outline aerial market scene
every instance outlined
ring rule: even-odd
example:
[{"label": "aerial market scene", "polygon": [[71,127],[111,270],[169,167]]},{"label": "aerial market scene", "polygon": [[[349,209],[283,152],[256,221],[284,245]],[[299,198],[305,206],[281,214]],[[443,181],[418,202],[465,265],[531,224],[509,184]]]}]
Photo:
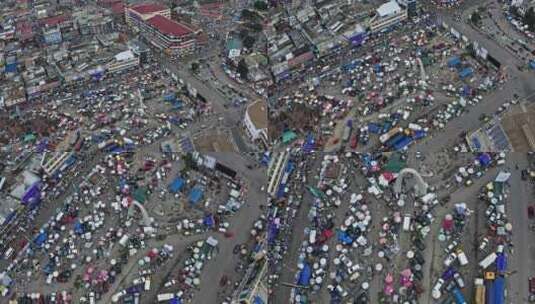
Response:
[{"label": "aerial market scene", "polygon": [[527,0],[287,0],[0,0],[0,304],[156,303],[183,304],[322,304],[326,303],[413,304],[535,304],[535,2]]}]

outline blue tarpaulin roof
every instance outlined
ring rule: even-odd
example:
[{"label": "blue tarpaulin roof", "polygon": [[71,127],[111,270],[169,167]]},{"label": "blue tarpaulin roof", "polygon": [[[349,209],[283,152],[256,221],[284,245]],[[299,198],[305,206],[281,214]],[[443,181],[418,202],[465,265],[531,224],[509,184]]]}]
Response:
[{"label": "blue tarpaulin roof", "polygon": [[304,153],[308,153],[312,151],[313,150],[315,145],[314,136],[312,133],[308,133],[304,143],[302,149]]},{"label": "blue tarpaulin roof", "polygon": [[257,296],[256,295],[253,301],[253,304],[263,304],[265,303],[262,299],[261,297]]},{"label": "blue tarpaulin roof", "polygon": [[337,234],[338,241],[346,245],[351,244],[353,243],[353,239],[347,235],[347,233],[343,231],[339,230],[338,229]]},{"label": "blue tarpaulin roof", "polygon": [[279,230],[276,224],[272,222],[269,226],[268,233],[268,243],[270,243],[271,244],[275,239],[278,234]]},{"label": "blue tarpaulin roof", "polygon": [[465,78],[471,76],[473,73],[473,69],[471,67],[467,67],[465,68],[459,72],[459,77],[461,78]]},{"label": "blue tarpaulin roof", "polygon": [[505,281],[504,277],[500,276],[498,276],[495,281],[494,287],[495,294],[494,303],[497,304],[503,304],[505,299],[504,300],[505,294]]},{"label": "blue tarpaulin roof", "polygon": [[484,154],[479,155],[478,160],[479,161],[481,165],[486,166],[490,164],[491,160],[491,156],[487,153],[482,153]]},{"label": "blue tarpaulin roof", "polygon": [[303,268],[300,273],[297,285],[307,286],[309,285],[311,276],[311,270],[310,266],[306,263],[305,263]]},{"label": "blue tarpaulin roof", "polygon": [[46,240],[47,238],[47,234],[46,232],[42,232],[34,239],[34,243],[38,246],[41,247]]},{"label": "blue tarpaulin roof", "polygon": [[176,298],[171,299],[169,302],[169,304],[180,304],[182,303],[180,298],[174,297]]},{"label": "blue tarpaulin roof", "polygon": [[407,146],[411,143],[412,143],[412,138],[404,136],[402,139],[395,143],[394,144],[393,148],[396,150],[401,150]]},{"label": "blue tarpaulin roof", "polygon": [[453,57],[449,59],[447,65],[448,63],[448,67],[455,67],[461,63],[460,58],[456,56],[454,57]]},{"label": "blue tarpaulin roof", "polygon": [[426,136],[427,135],[425,131],[423,130],[419,130],[414,132],[413,139],[418,140],[416,139],[420,139]]},{"label": "blue tarpaulin roof", "polygon": [[381,129],[377,124],[373,123],[369,123],[368,126],[368,131],[371,133],[378,134],[381,130]]},{"label": "blue tarpaulin roof", "polygon": [[506,271],[507,267],[507,258],[506,254],[502,253],[497,257],[496,262],[496,264],[498,272],[502,273]]},{"label": "blue tarpaulin roof", "polygon": [[281,199],[280,198],[284,197],[285,193],[286,184],[285,183],[281,183],[279,186],[277,193],[277,199]]},{"label": "blue tarpaulin roof", "polygon": [[183,179],[179,177],[178,177],[173,180],[173,181],[169,186],[169,191],[172,193],[176,193],[182,190],[183,187],[185,183]]},{"label": "blue tarpaulin roof", "polygon": [[267,164],[268,166],[270,161],[271,157],[270,159],[270,154],[267,152],[266,151],[263,155],[261,162],[262,164],[267,166]]},{"label": "blue tarpaulin roof", "polygon": [[206,227],[207,226],[211,228],[215,225],[215,221],[213,215],[208,215],[203,219],[203,223]]},{"label": "blue tarpaulin roof", "polygon": [[83,225],[77,220],[74,225],[74,230],[76,234],[80,235],[84,233]]},{"label": "blue tarpaulin roof", "polygon": [[195,186],[191,191],[189,195],[189,201],[191,204],[195,204],[199,202],[202,198],[203,197],[204,191],[201,187],[197,186]]},{"label": "blue tarpaulin roof", "polygon": [[17,71],[17,64],[15,63],[10,63],[12,64],[6,64],[5,66],[5,70],[3,70],[7,73],[13,73]]}]

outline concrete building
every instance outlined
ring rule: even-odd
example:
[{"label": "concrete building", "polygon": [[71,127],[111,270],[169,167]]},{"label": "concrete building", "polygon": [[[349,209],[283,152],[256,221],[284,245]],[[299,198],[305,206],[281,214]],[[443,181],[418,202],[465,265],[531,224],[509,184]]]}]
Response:
[{"label": "concrete building", "polygon": [[417,16],[417,0],[398,0],[398,2],[401,6],[407,10],[408,17],[412,18],[413,17]]},{"label": "concrete building", "polygon": [[276,196],[279,189],[280,184],[282,180],[283,174],[287,165],[289,157],[289,153],[285,151],[286,152],[281,152],[273,153],[269,164],[267,173],[268,179],[268,186],[266,191],[270,195],[274,197]]},{"label": "concrete building", "polygon": [[60,28],[57,24],[56,26],[47,28],[43,28],[43,39],[45,43],[49,45],[52,44],[56,44],[61,42],[62,41],[62,37]]},{"label": "concrete building", "polygon": [[407,13],[407,9],[402,8],[395,0],[392,0],[383,4],[376,9],[375,15],[371,17],[368,24],[369,28],[372,33],[379,32],[389,27],[399,23],[407,19],[408,17]]},{"label": "concrete building", "polygon": [[245,129],[247,130],[248,134],[253,141],[260,141],[267,146],[268,144],[267,130],[268,126],[267,109],[267,105],[265,101],[261,100],[248,105],[245,113],[244,121]]},{"label": "concrete building", "polygon": [[128,25],[135,28],[140,29],[141,24],[145,22],[149,19],[157,15],[163,16],[169,18],[171,17],[171,12],[169,8],[164,5],[155,3],[147,3],[143,4],[140,4],[125,8],[125,20]]},{"label": "concrete building", "polygon": [[125,13],[125,19],[127,24],[136,31],[140,32],[141,35],[154,46],[170,55],[176,56],[180,56],[194,52],[197,45],[197,32],[188,26],[170,19],[170,9],[164,5],[158,4],[141,4],[126,8]]},{"label": "concrete building", "polygon": [[106,65],[106,69],[107,69],[109,73],[113,73],[122,71],[133,68],[139,66],[140,61],[139,57],[134,54],[131,50],[128,50],[123,52],[116,54],[112,60]]},{"label": "concrete building", "polygon": [[193,29],[181,23],[176,22],[170,19],[160,15],[157,15],[147,20],[141,28],[141,33],[151,44],[167,53],[167,54],[180,56],[188,54],[193,52],[197,45],[196,34]]},{"label": "concrete building", "polygon": [[111,33],[115,31],[115,27],[114,20],[112,16],[107,14],[109,12],[103,10],[99,8],[89,8],[84,10],[79,11],[73,14],[75,21],[76,27],[81,35],[98,35],[107,34]]},{"label": "concrete building", "polygon": [[42,159],[41,162],[41,167],[45,173],[49,176],[50,176],[57,172],[73,154],[73,152],[56,152],[58,153],[53,153],[50,157],[46,154],[44,154]]}]

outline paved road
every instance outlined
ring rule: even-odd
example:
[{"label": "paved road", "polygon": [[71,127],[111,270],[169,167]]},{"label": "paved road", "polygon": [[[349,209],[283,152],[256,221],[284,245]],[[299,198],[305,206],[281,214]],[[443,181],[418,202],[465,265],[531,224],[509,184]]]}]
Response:
[{"label": "paved road", "polygon": [[448,24],[454,24],[455,28],[471,40],[477,40],[484,47],[488,50],[490,54],[502,63],[502,65],[508,66],[507,73],[511,78],[501,87],[497,91],[486,97],[476,107],[470,108],[468,113],[454,119],[447,124],[446,129],[420,144],[411,146],[409,151],[421,150],[423,152],[428,154],[437,152],[447,147],[452,147],[458,138],[458,135],[463,131],[467,131],[474,130],[481,126],[479,119],[481,114],[493,114],[498,108],[502,104],[511,99],[515,92],[521,97],[531,97],[535,92],[535,78],[532,71],[527,71],[521,72],[515,67],[524,63],[511,55],[495,42],[465,24],[457,22],[443,11],[437,14]]},{"label": "paved road", "polygon": [[[303,187],[302,188],[292,190],[295,191],[302,191],[303,196],[301,200],[301,203],[296,215],[292,220],[292,226],[288,232],[288,237],[287,250],[280,263],[281,271],[278,281],[279,282],[295,284],[295,278],[298,268],[297,269],[298,258],[302,243],[304,240],[304,230],[310,224],[307,216],[309,209],[314,199],[310,192]],[[277,286],[272,286],[273,292],[271,299],[272,303],[289,303],[291,291],[291,288],[286,286],[279,285]],[[313,179],[314,175],[318,172],[320,164],[320,160],[309,160],[309,170],[303,173],[308,174],[307,178],[308,184],[318,181]]]},{"label": "paved road", "polygon": [[[204,82],[187,71],[181,69],[175,64],[169,61],[169,59],[162,57],[162,67],[168,69],[186,82],[192,85],[197,91],[201,95],[211,103],[214,112],[223,117],[223,123],[225,127],[232,128],[242,123],[242,111],[236,108],[230,108],[228,109],[225,107],[231,105],[231,101],[220,93],[207,82]],[[233,131],[231,128],[231,132],[234,141],[241,152],[249,152],[250,148],[246,145],[245,141],[241,136],[239,132]]]},{"label": "paved road", "polygon": [[506,303],[527,303],[528,289],[528,277],[535,275],[535,245],[533,241],[535,233],[529,230],[530,221],[527,216],[527,208],[528,204],[533,203],[532,184],[528,181],[522,181],[520,170],[515,170],[515,164],[518,164],[520,168],[527,168],[528,164],[526,153],[510,153],[508,156],[508,165],[511,169],[512,175],[509,181],[510,189],[506,211],[510,220],[513,225],[513,239],[514,251],[509,258],[510,264],[508,268],[511,271],[518,271],[507,279],[507,287],[509,299]]},{"label": "paved road", "polygon": [[219,281],[223,275],[227,275],[231,280],[241,279],[242,273],[236,274],[234,269],[239,260],[237,256],[233,254],[233,249],[236,244],[240,244],[246,242],[250,236],[250,230],[255,220],[260,216],[261,212],[260,205],[266,203],[267,199],[266,194],[259,189],[266,183],[266,177],[263,168],[259,168],[252,170],[246,169],[247,163],[240,155],[233,153],[210,153],[220,162],[235,169],[248,185],[245,204],[230,220],[230,230],[235,234],[232,238],[226,239],[220,234],[213,234],[219,241],[219,252],[215,258],[208,262],[202,273],[200,290],[195,295],[193,303],[218,303]]}]

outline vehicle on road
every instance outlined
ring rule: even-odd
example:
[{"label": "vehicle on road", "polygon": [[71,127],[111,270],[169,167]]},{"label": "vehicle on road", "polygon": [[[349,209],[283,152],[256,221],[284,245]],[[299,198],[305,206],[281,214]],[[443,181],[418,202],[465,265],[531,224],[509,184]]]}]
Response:
[{"label": "vehicle on road", "polygon": [[530,219],[531,219],[535,218],[535,207],[533,206],[528,206],[527,211],[529,220]]}]

